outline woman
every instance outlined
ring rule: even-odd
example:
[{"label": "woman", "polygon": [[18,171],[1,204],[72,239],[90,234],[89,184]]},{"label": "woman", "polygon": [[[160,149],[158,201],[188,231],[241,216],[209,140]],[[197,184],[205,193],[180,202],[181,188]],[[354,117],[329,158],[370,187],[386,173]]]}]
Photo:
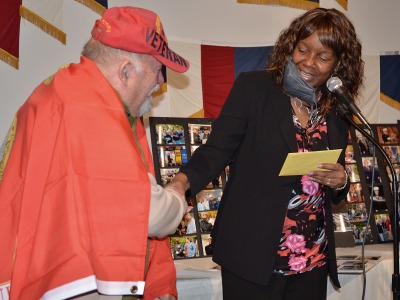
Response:
[{"label": "woman", "polygon": [[[190,188],[192,195],[197,193],[229,165],[230,176],[225,188],[212,235],[213,247],[213,260],[222,267],[223,294],[225,300],[236,299],[325,299],[328,273],[336,287],[340,287],[337,275],[333,223],[331,206],[345,199],[349,188],[348,177],[344,167],[344,150],[336,164],[325,163],[320,165],[326,171],[313,171],[301,176],[278,176],[288,153],[346,148],[348,139],[348,125],[337,113],[338,100],[326,89],[326,81],[333,75],[340,77],[350,95],[356,97],[363,78],[364,63],[361,58],[361,45],[350,21],[340,12],[334,9],[319,8],[307,12],[293,21],[280,35],[269,59],[267,70],[243,73],[237,79],[218,118],[213,122],[213,130],[206,144],[198,148],[188,164],[180,169],[170,186],[182,193]],[[241,237],[246,237],[246,243],[240,243]]]}]

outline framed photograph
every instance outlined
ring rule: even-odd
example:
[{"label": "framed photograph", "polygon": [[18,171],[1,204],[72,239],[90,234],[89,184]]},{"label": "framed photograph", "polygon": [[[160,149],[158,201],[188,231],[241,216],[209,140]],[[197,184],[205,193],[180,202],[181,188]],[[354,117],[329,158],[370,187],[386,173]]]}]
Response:
[{"label": "framed photograph", "polygon": [[185,144],[185,133],[184,126],[180,124],[155,124],[154,127],[155,127],[156,135],[156,143],[160,145],[166,144],[168,145]]},{"label": "framed photograph", "polygon": [[365,228],[365,224],[361,223],[362,224],[351,224],[352,234],[353,234],[354,242],[357,244],[361,244],[362,242],[361,232],[363,231],[363,228]]},{"label": "framed photograph", "polygon": [[[372,190],[371,196],[372,202],[372,206],[374,211],[387,211],[387,206],[384,194],[383,186],[381,185],[375,185]],[[371,185],[369,188],[370,192],[371,190]]]},{"label": "framed photograph", "polygon": [[362,191],[362,187],[361,183],[351,183],[350,186],[346,201],[348,203],[360,202],[364,202],[364,196]]},{"label": "framed photograph", "polygon": [[382,147],[384,150],[389,159],[391,164],[399,164],[400,162],[400,146],[398,145],[393,145],[389,146],[382,146]]},{"label": "framed photograph", "polygon": [[377,228],[380,242],[390,241],[393,240],[393,236],[391,230],[392,228],[389,215],[388,213],[384,213],[382,214],[375,214],[375,221]]},{"label": "framed photograph", "polygon": [[391,125],[381,124],[383,125],[378,125],[376,129],[377,130],[378,138],[379,143],[387,145],[388,144],[399,144],[399,134],[397,125]]},{"label": "framed photograph", "polygon": [[[372,155],[374,146],[373,145],[360,131],[356,130],[355,131],[356,139],[356,143],[358,147],[358,149],[361,155]],[[370,133],[370,132],[367,128],[365,132]]]},{"label": "framed photograph", "polygon": [[183,229],[182,233],[189,234],[193,234],[197,232],[197,227],[196,223],[195,214],[193,210],[189,212],[186,212],[182,220],[181,225],[180,225]]},{"label": "framed photograph", "polygon": [[353,223],[352,221],[352,229],[354,240],[356,244],[360,244],[364,242],[364,238],[365,239],[365,243],[373,243],[374,241],[374,237],[372,233],[371,226],[369,225],[367,230],[366,222],[361,222]]},{"label": "framed photograph", "polygon": [[210,234],[202,234],[201,237],[203,249],[203,254],[206,256],[212,256],[213,254],[212,244],[212,239]]},{"label": "framed photograph", "polygon": [[190,144],[204,144],[207,140],[207,139],[211,132],[211,124],[196,124],[190,123],[188,124],[189,136]]},{"label": "framed photograph", "polygon": [[179,236],[189,234],[195,234],[197,233],[196,214],[194,211],[193,203],[191,198],[187,198],[186,200],[188,205],[188,208],[182,219],[180,223],[177,227],[174,234],[170,234],[174,236]]},{"label": "framed photograph", "polygon": [[214,211],[202,211],[198,213],[199,218],[199,222],[200,232],[203,233],[211,233],[212,228],[213,229],[215,221],[217,214],[217,210],[212,210]]},{"label": "framed photograph", "polygon": [[192,258],[199,257],[198,243],[196,235],[186,235],[188,236],[173,237],[169,237],[170,247],[172,256],[174,260],[185,258]]},{"label": "framed photograph", "polygon": [[351,222],[358,221],[366,222],[368,218],[368,212],[364,201],[360,203],[354,203],[348,204],[346,205],[348,210],[349,219]]},{"label": "framed photograph", "polygon": [[352,163],[356,163],[356,160],[354,158],[354,150],[352,145],[347,145],[346,149],[345,150],[345,163],[351,164]]},{"label": "framed photograph", "polygon": [[[396,175],[396,178],[399,182],[400,178],[400,164],[393,164],[394,171]],[[387,173],[388,177],[388,179],[391,181],[389,182],[393,182],[393,176],[392,178],[391,168],[390,170],[389,165],[385,165],[385,169]]]},{"label": "framed photograph", "polygon": [[212,189],[210,190],[203,190],[196,195],[197,207],[197,209],[199,212],[211,210],[218,210],[220,203],[223,191],[222,189]]},{"label": "framed photograph", "polygon": [[382,179],[380,175],[376,158],[374,161],[373,157],[362,157],[363,173],[364,171],[365,179],[366,183],[367,183],[371,184],[372,182],[377,183],[381,183]]},{"label": "framed photograph", "polygon": [[188,159],[187,153],[186,150],[186,146],[157,146],[158,157],[159,159],[159,164],[161,168],[170,167],[179,167],[187,163]]},{"label": "framed photograph", "polygon": [[345,168],[349,176],[350,180],[350,182],[354,183],[355,182],[360,182],[360,178],[358,169],[357,164],[347,164],[346,163]]},{"label": "framed photograph", "polygon": [[364,226],[362,226],[360,233],[360,239],[362,243],[365,238],[365,243],[372,243],[374,242],[374,238],[372,234],[371,227],[372,226],[368,225],[368,231],[365,223]]}]

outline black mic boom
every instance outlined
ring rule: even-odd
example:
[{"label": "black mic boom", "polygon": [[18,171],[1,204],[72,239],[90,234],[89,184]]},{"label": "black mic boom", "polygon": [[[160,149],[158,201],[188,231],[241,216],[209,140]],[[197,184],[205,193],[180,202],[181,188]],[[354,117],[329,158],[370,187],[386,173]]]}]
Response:
[{"label": "black mic boom", "polygon": [[360,112],[360,111],[357,106],[353,103],[351,96],[349,94],[343,86],[341,79],[337,77],[330,77],[327,82],[326,85],[329,91],[333,93],[344,106],[352,113],[356,115],[357,116],[359,116]]}]

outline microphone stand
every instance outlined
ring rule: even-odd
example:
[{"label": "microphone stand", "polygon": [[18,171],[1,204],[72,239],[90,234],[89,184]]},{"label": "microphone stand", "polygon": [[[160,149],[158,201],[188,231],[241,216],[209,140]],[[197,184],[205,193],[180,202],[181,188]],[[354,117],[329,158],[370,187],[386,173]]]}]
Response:
[{"label": "microphone stand", "polygon": [[400,299],[400,286],[399,263],[399,241],[398,228],[399,224],[398,201],[399,203],[398,194],[398,186],[397,182],[396,173],[392,164],[389,158],[384,150],[373,137],[356,123],[354,121],[352,118],[353,114],[368,128],[372,131],[370,126],[368,123],[359,111],[360,110],[354,110],[350,108],[352,112],[349,111],[349,107],[346,107],[343,103],[339,103],[339,113],[364,135],[379,151],[387,161],[392,175],[392,191],[394,207],[393,214],[394,212],[394,226],[392,226],[393,234],[393,262],[394,272],[392,275],[392,285],[393,299],[396,300]]}]

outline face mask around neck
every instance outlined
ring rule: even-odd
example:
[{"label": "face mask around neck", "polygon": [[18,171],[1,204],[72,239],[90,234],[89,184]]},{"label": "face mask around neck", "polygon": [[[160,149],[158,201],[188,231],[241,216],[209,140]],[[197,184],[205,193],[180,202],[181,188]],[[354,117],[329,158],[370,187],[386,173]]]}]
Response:
[{"label": "face mask around neck", "polygon": [[316,106],[317,102],[315,89],[308,84],[300,75],[295,65],[292,61],[291,56],[287,62],[284,73],[283,84],[284,91],[289,95],[305,101],[307,103],[312,107]]}]

